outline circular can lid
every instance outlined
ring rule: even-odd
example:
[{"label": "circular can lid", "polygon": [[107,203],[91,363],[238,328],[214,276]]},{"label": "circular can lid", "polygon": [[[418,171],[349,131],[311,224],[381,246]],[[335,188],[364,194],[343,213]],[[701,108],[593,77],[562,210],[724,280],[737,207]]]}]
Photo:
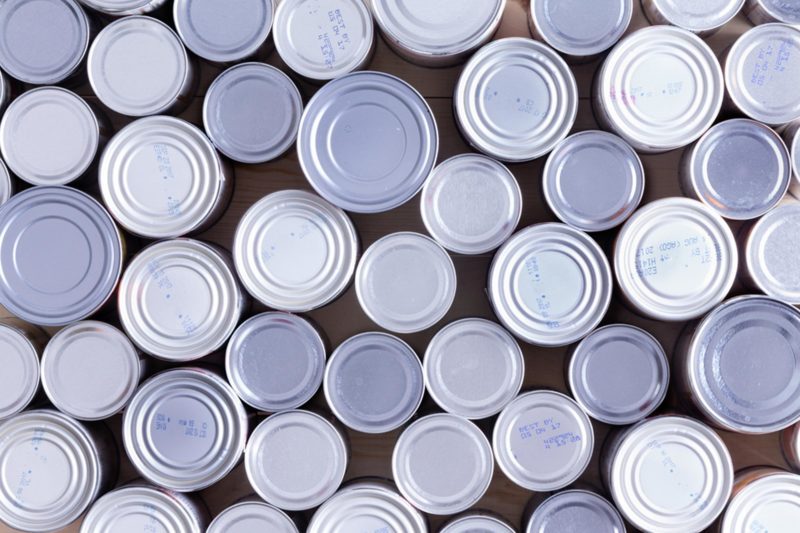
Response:
[{"label": "circular can lid", "polygon": [[5,112],[0,123],[0,149],[10,169],[20,178],[34,185],[64,185],[83,175],[95,159],[100,140],[100,129],[97,117],[87,103],[80,97],[68,90],[56,87],[41,87],[27,92],[15,99]]},{"label": "circular can lid", "polygon": [[738,533],[744,531],[760,531],[772,533],[792,533],[800,519],[800,476],[786,472],[776,472],[748,484],[733,496],[723,516],[720,527],[720,533]]},{"label": "circular can lid", "polygon": [[562,58],[548,46],[527,38],[504,38],[484,46],[466,63],[457,83],[453,101],[458,125],[470,144],[479,151],[502,161],[521,162],[532,160],[546,154],[569,133],[577,117],[578,93],[574,75]]},{"label": "circular can lid", "polygon": [[374,243],[365,251],[358,265],[355,282],[357,297],[362,309],[372,321],[381,327],[397,333],[413,333],[431,327],[444,317],[454,301],[457,280],[453,261],[443,248],[429,237],[414,232],[400,232],[385,236]]},{"label": "circular can lid", "polygon": [[796,25],[800,24],[800,8],[793,1],[779,0],[750,0],[749,3],[764,11],[770,18],[777,22]]},{"label": "circular can lid", "polygon": [[537,507],[527,524],[526,533],[559,533],[565,531],[592,531],[610,533],[625,533],[626,529],[624,521],[613,505],[604,498],[595,493],[583,490],[567,490],[556,494],[549,497]]},{"label": "circular can lid", "polygon": [[470,513],[455,518],[447,522],[438,533],[516,533],[516,530],[504,520],[488,514],[480,513]]},{"label": "circular can lid", "polygon": [[16,316],[30,323],[48,326],[60,326],[89,317],[106,302],[116,287],[122,268],[122,243],[120,233],[106,210],[95,200],[83,192],[68,187],[54,186],[30,188],[15,195],[0,209],[0,303]]},{"label": "circular can lid", "polygon": [[424,391],[424,383],[422,369],[418,356],[410,346],[399,338],[383,333],[370,332],[357,335],[346,340],[334,351],[325,368],[324,391],[328,404],[335,415],[346,426],[354,430],[366,433],[383,433],[394,430],[406,423],[414,414],[421,403]]},{"label": "circular can lid", "polygon": [[348,74],[334,80],[318,91],[305,108],[300,125],[297,143],[298,157],[305,176],[316,191],[327,200],[345,210],[362,213],[376,213],[390,210],[403,204],[420,190],[434,166],[438,151],[438,131],[432,111],[422,96],[410,85],[395,76],[378,72],[365,71]]},{"label": "circular can lid", "polygon": [[522,208],[522,194],[516,178],[504,165],[486,156],[475,154],[460,154],[440,163],[433,171],[423,188],[420,202],[422,218],[426,228],[436,241],[452,252],[467,254],[480,254],[488,252],[500,246],[515,230],[520,220]]},{"label": "circular can lid", "polygon": [[798,123],[798,128],[794,133],[788,143],[787,147],[789,151],[792,164],[792,168],[794,173],[794,178],[791,183],[796,187],[800,185],[800,123]]},{"label": "circular can lid", "polygon": [[800,273],[796,267],[800,259],[800,204],[792,201],[779,205],[756,222],[746,241],[745,256],[747,271],[757,287],[767,295],[792,304],[800,304]]},{"label": "circular can lid", "polygon": [[355,271],[358,253],[358,238],[353,224],[344,212],[314,194],[299,190],[286,190],[273,193],[261,199],[248,210],[239,222],[234,239],[233,254],[236,270],[245,287],[251,295],[265,305],[279,310],[299,312],[311,310],[330,303],[346,289]]},{"label": "circular can lid", "polygon": [[162,372],[147,380],[137,391],[124,413],[122,423],[124,448],[133,465],[142,476],[154,484],[176,491],[185,492],[197,491],[212,485],[224,477],[238,464],[244,450],[248,429],[247,413],[235,393],[224,379],[211,372],[198,368],[185,367]]},{"label": "circular can lid", "polygon": [[244,297],[228,258],[211,246],[191,239],[175,239],[155,243],[142,250],[130,263],[120,283],[118,302],[120,319],[127,334],[140,349],[156,357],[173,362],[185,362],[203,357],[222,347],[236,328],[244,305]]},{"label": "circular can lid", "polygon": [[483,419],[498,413],[519,394],[525,374],[523,352],[514,337],[496,323],[478,318],[466,318],[452,323],[441,329],[431,340],[425,353],[424,362],[425,382],[429,393],[439,406],[447,412],[470,419]]},{"label": "circular can lid", "polygon": [[590,416],[604,423],[614,425],[628,425],[647,417],[661,404],[667,393],[670,373],[668,359],[662,346],[652,335],[637,327],[621,324],[600,327],[581,341],[572,354],[568,368],[568,380],[571,392],[578,403]]},{"label": "circular can lid", "polygon": [[243,63],[228,69],[215,79],[208,90],[203,104],[203,120],[206,131],[217,149],[235,161],[252,164],[265,162],[275,159],[288,150],[295,141],[303,108],[300,92],[292,80],[280,70],[272,66],[259,63]]},{"label": "circular can lid", "polygon": [[557,145],[548,158],[543,171],[543,192],[547,204],[560,220],[581,230],[590,232],[603,231],[616,227],[627,219],[639,205],[644,194],[645,182],[644,168],[639,157],[630,145],[618,136],[605,132],[593,130],[580,132],[569,136]]},{"label": "circular can lid", "polygon": [[318,331],[307,321],[299,316],[281,312],[266,312],[252,317],[240,325],[233,334],[227,346],[225,365],[229,382],[242,400],[254,408],[268,412],[276,412],[299,407],[311,399],[321,385],[325,366],[325,345]]},{"label": "circular can lid", "polygon": [[209,527],[206,533],[251,533],[259,531],[273,533],[299,533],[298,528],[286,513],[271,505],[261,502],[250,501],[238,503],[226,509],[216,517]]},{"label": "circular can lid", "polygon": [[566,3],[559,0],[532,0],[530,7],[530,17],[536,31],[546,43],[561,53],[576,57],[587,57],[599,54],[614,45],[623,35],[631,22],[633,11],[633,2],[629,0],[604,0],[589,2]]},{"label": "circular can lid", "polygon": [[651,0],[655,10],[667,21],[671,24],[693,32],[708,32],[716,30],[734,18],[739,12],[744,4],[745,0]]},{"label": "circular can lid", "polygon": [[310,509],[320,505],[333,495],[342,483],[348,462],[348,448],[343,436],[332,424],[322,417],[309,411],[293,410],[274,414],[259,424],[250,436],[245,454],[245,465],[247,476],[253,489],[266,501],[282,509],[293,511]]},{"label": "circular can lid", "polygon": [[0,206],[9,200],[14,193],[14,189],[11,177],[2,159],[0,159]]},{"label": "circular can lid", "polygon": [[109,15],[116,16],[123,16],[141,14],[150,12],[162,6],[167,0],[78,0],[83,4],[88,7]]},{"label": "circular can lid", "polygon": [[577,341],[597,327],[609,307],[612,293],[611,268],[600,246],[586,234],[565,224],[545,223],[531,226],[517,233],[499,249],[490,267],[488,289],[490,300],[500,322],[513,333],[526,342],[541,346],[563,346]]},{"label": "circular can lid", "polygon": [[731,229],[717,213],[701,202],[685,198],[666,198],[649,203],[637,211],[626,223],[618,235],[614,252],[614,265],[619,288],[634,308],[646,316],[660,320],[681,321],[692,319],[703,315],[723,300],[729,291],[736,276],[738,261],[737,247]]},{"label": "circular can lid", "polygon": [[475,424],[459,416],[448,414],[435,414],[420,418],[403,431],[395,445],[392,458],[392,471],[399,490],[413,505],[424,512],[437,515],[446,515],[461,512],[474,505],[487,491],[492,478],[494,465],[491,446],[487,438]]},{"label": "circular can lid", "polygon": [[24,410],[30,403],[38,390],[40,377],[39,350],[23,332],[7,324],[0,323],[0,366],[3,370],[0,374],[0,420],[17,414]]}]

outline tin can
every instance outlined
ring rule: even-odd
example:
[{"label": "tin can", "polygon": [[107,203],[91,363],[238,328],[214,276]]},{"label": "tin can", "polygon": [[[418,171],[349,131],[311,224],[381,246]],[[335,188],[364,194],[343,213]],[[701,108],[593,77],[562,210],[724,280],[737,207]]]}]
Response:
[{"label": "tin can", "polygon": [[7,168],[1,158],[0,160],[0,206],[7,202],[14,193],[14,186],[10,175]]},{"label": "tin can", "polygon": [[799,422],[785,429],[781,433],[781,446],[784,457],[791,468],[797,472],[800,472],[800,422]]},{"label": "tin can", "polygon": [[167,0],[78,0],[85,6],[105,14],[117,17],[121,17],[131,15],[137,15],[151,12],[159,8],[167,2]]},{"label": "tin can", "polygon": [[640,314],[654,319],[668,321],[685,321],[702,316],[723,300],[729,291],[736,277],[738,257],[736,243],[729,227],[715,211],[698,201],[684,198],[666,198],[652,202],[639,210],[625,223],[616,240],[614,251],[614,264],[618,287],[629,305]]},{"label": "tin can", "polygon": [[455,253],[474,255],[490,252],[507,240],[515,230],[520,220],[522,208],[522,194],[515,177],[504,165],[486,156],[475,154],[461,154],[446,160],[435,167],[422,190],[420,202],[422,219],[429,234],[445,248]]},{"label": "tin can", "polygon": [[199,128],[181,119],[164,116],[140,118],[120,130],[111,140],[101,157],[98,178],[103,201],[116,220],[127,230],[134,234],[153,239],[170,238],[205,230],[219,218],[227,207],[233,187],[232,171],[220,157],[209,140]]},{"label": "tin can", "polygon": [[555,494],[549,497],[536,507],[525,527],[525,533],[558,533],[565,530],[580,531],[591,531],[613,533],[625,533],[626,529],[624,521],[614,506],[600,495],[586,490],[567,490]]},{"label": "tin can", "polygon": [[10,318],[0,320],[0,366],[3,370],[0,374],[0,421],[13,416],[23,411],[33,400],[39,390],[40,378],[40,355],[47,339],[45,333],[37,327],[17,319]]},{"label": "tin can", "polygon": [[380,327],[398,333],[411,333],[424,330],[434,325],[445,316],[454,301],[457,281],[455,267],[451,258],[440,245],[428,237],[414,232],[398,232],[386,236],[373,243],[364,253],[357,267],[355,283],[357,297],[362,309],[368,317]]},{"label": "tin can", "polygon": [[690,31],[702,37],[710,36],[735,17],[743,7],[745,0],[642,0],[642,7],[647,19],[654,25],[659,24],[673,25]]},{"label": "tin can", "polygon": [[574,124],[577,115],[578,93],[574,75],[562,58],[547,45],[525,38],[505,38],[493,42],[480,49],[464,67],[456,85],[453,101],[457,124],[462,134],[473,148],[499,160],[509,162],[523,162],[533,160],[546,154],[565,138]]},{"label": "tin can", "polygon": [[180,492],[189,492],[201,490],[215,483],[227,475],[241,459],[248,431],[248,419],[243,405],[226,381],[215,373],[199,368],[183,367],[162,372],[148,379],[137,391],[124,413],[122,423],[124,448],[132,464],[145,479],[161,487]]},{"label": "tin can", "polygon": [[774,533],[789,533],[795,529],[800,515],[800,476],[772,468],[761,467],[747,470],[737,473],[732,497],[718,527],[719,533],[738,533],[744,531],[760,531]]},{"label": "tin can", "polygon": [[550,208],[560,220],[578,229],[589,232],[605,231],[621,224],[638,208],[644,194],[645,182],[644,168],[639,157],[630,145],[620,137],[606,132],[591,130],[574,134],[560,142],[548,157],[543,170],[543,191],[545,200]]},{"label": "tin can", "polygon": [[360,213],[375,213],[387,211],[405,203],[421,189],[435,164],[439,142],[435,118],[425,99],[410,85],[395,76],[379,72],[365,71],[345,75],[324,86],[307,104],[301,120],[297,143],[298,159],[308,181],[321,196],[342,209]]},{"label": "tin can", "polygon": [[248,479],[255,492],[268,503],[288,511],[299,511],[317,507],[334,495],[343,480],[349,457],[348,445],[343,434],[331,423],[321,416],[308,411],[290,410],[274,414],[259,424],[250,436],[245,453],[245,466]]},{"label": "tin can", "polygon": [[597,327],[610,305],[612,291],[611,268],[601,248],[586,234],[565,224],[545,223],[531,226],[519,232],[504,244],[496,254],[489,271],[488,282],[489,299],[500,322],[520,339],[539,346],[563,346],[578,341]]},{"label": "tin can", "polygon": [[800,198],[800,119],[788,125],[782,131],[782,136],[787,146],[791,162],[793,174],[789,189],[790,193],[796,198]]},{"label": "tin can", "polygon": [[256,531],[275,533],[299,533],[298,528],[288,515],[276,507],[260,501],[243,501],[225,509],[213,520],[206,533],[252,533]]},{"label": "tin can", "polygon": [[9,81],[5,74],[0,70],[0,116],[1,116],[6,106],[12,98],[12,89]]},{"label": "tin can", "polygon": [[270,161],[285,153],[295,142],[303,108],[302,98],[296,86],[288,76],[275,67],[260,63],[243,63],[228,69],[215,79],[208,90],[203,104],[203,119],[205,130],[217,149],[235,161],[252,164]]},{"label": "tin can", "polygon": [[469,512],[449,520],[439,531],[439,533],[516,533],[515,528],[503,519],[492,514],[480,512]]},{"label": "tin can", "polygon": [[795,25],[800,24],[800,7],[793,2],[782,0],[747,0],[744,8],[744,12],[750,21],[755,25],[778,22]]},{"label": "tin can", "polygon": [[604,129],[615,133],[624,139],[639,152],[657,154],[686,146],[701,136],[715,121],[720,111],[724,94],[724,83],[721,67],[710,47],[697,36],[690,32],[673,26],[654,26],[641,29],[627,36],[610,52],[596,76],[593,97],[593,107],[596,119]]},{"label": "tin can", "polygon": [[248,292],[264,305],[280,310],[299,312],[311,310],[328,304],[340,295],[348,286],[355,270],[359,247],[355,228],[345,213],[318,196],[302,190],[283,190],[271,194],[256,202],[243,216],[236,230],[233,247],[233,255],[237,273]]}]

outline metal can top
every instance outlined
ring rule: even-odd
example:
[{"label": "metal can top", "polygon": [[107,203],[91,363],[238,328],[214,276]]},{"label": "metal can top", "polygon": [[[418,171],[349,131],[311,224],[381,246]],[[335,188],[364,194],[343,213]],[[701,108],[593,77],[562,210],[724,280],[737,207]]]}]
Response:
[{"label": "metal can top", "polygon": [[637,211],[626,223],[618,235],[614,253],[614,263],[618,286],[634,308],[646,316],[660,320],[675,321],[689,320],[704,314],[724,299],[731,287],[736,276],[738,261],[736,242],[730,228],[718,214],[701,202],[684,198],[666,198],[649,203]]},{"label": "metal can top", "polygon": [[514,37],[497,40],[481,48],[466,64],[457,83],[453,100],[457,121],[462,132],[472,146],[478,150],[503,161],[522,162],[537,158],[547,153],[570,132],[577,116],[578,92],[574,75],[562,58],[548,46],[530,39]]},{"label": "metal can top", "polygon": [[638,421],[648,416],[659,406],[666,396],[669,380],[669,363],[665,352],[658,340],[642,329],[624,324],[615,324],[599,328],[581,341],[572,354],[568,368],[568,380],[571,391],[576,400],[590,416],[604,423],[614,425],[627,425]]},{"label": "metal can top", "polygon": [[767,295],[794,304],[800,304],[800,274],[796,267],[800,252],[800,203],[789,202],[779,205],[760,219],[753,227],[746,242],[745,259],[748,273],[757,287]]},{"label": "metal can top", "polygon": [[348,448],[343,436],[335,427],[323,417],[309,411],[294,410],[275,413],[259,424],[250,436],[245,454],[245,466],[248,479],[255,492],[266,501],[282,509],[293,511],[305,510],[319,506],[334,494],[342,482],[348,462]]},{"label": "metal can top", "polygon": [[358,265],[355,282],[357,297],[363,311],[379,326],[398,333],[410,333],[427,329],[443,318],[453,303],[456,290],[456,272],[452,259],[440,245],[428,237],[414,232],[400,232],[388,235],[376,241],[364,253]]},{"label": "metal can top", "polygon": [[114,16],[124,16],[145,13],[155,10],[166,2],[166,0],[78,0],[86,6],[101,12]]},{"label": "metal can top", "polygon": [[83,192],[67,187],[33,187],[14,195],[0,210],[0,303],[16,316],[30,323],[48,326],[60,326],[89,317],[105,303],[117,285],[123,262],[121,237],[111,217],[98,202]]},{"label": "metal can top", "polygon": [[140,349],[154,356],[173,362],[188,361],[203,357],[222,347],[236,328],[244,305],[244,297],[229,260],[219,251],[210,245],[190,239],[175,239],[155,243],[147,247],[134,257],[121,280],[118,297],[120,319],[127,334]]},{"label": "metal can top", "polygon": [[137,391],[124,413],[122,423],[124,448],[133,465],[142,476],[154,484],[180,492],[198,491],[209,486],[226,476],[238,463],[244,450],[248,429],[247,413],[235,393],[224,379],[211,372],[199,368],[185,367],[159,373],[145,382]]},{"label": "metal can top", "polygon": [[599,245],[586,234],[565,224],[545,223],[531,226],[515,234],[496,254],[489,271],[488,292],[493,307],[501,323],[513,333],[526,342],[542,346],[563,346],[579,340],[590,332],[600,323],[610,304],[612,291],[612,274],[608,261]]},{"label": "metal can top", "polygon": [[189,59],[183,44],[171,28],[159,20],[144,16],[128,16],[111,23],[98,34],[91,47],[88,58],[88,77],[94,92],[106,106],[119,113],[131,116],[144,116],[162,113],[172,107],[183,91],[190,75]]},{"label": "metal can top", "polygon": [[431,339],[424,356],[425,383],[429,393],[439,406],[447,412],[470,419],[483,419],[498,413],[518,395],[524,378],[525,368],[522,350],[512,335],[496,323],[478,318],[466,318],[452,323],[444,327]]},{"label": "metal can top", "polygon": [[611,533],[625,533],[626,529],[624,521],[614,506],[604,498],[597,494],[584,490],[567,490],[550,496],[536,508],[526,526],[525,533],[559,533],[565,531],[593,531]]},{"label": "metal can top", "polygon": [[318,390],[322,382],[325,365],[325,345],[318,331],[307,321],[299,316],[281,312],[267,312],[252,317],[240,325],[233,334],[227,346],[225,365],[229,382],[242,400],[256,409],[273,412],[296,408],[307,402]]},{"label": "metal can top", "polygon": [[796,25],[800,24],[800,9],[793,1],[779,0],[749,0],[749,3],[757,7],[757,9],[763,10],[767,17],[777,22]]},{"label": "metal can top", "polygon": [[40,376],[39,350],[23,332],[9,325],[0,323],[0,366],[3,370],[0,374],[0,420],[15,415],[25,409],[33,399],[38,389]]},{"label": "metal can top", "polygon": [[355,228],[346,214],[323,199],[309,192],[297,190],[285,190],[273,193],[261,199],[248,210],[239,222],[234,239],[233,255],[237,273],[250,294],[265,305],[276,309],[299,312],[306,311],[328,304],[343,292],[350,282],[356,267],[358,252],[358,241]]},{"label": "metal can top", "polygon": [[9,200],[13,193],[13,186],[10,175],[2,159],[0,159],[0,206]]},{"label": "metal can top", "polygon": [[792,187],[800,187],[800,121],[798,124],[798,128],[794,133],[788,143],[787,147],[789,151],[792,167],[794,174],[794,179],[792,182]]},{"label": "metal can top", "polygon": [[428,232],[441,244],[452,252],[466,254],[482,254],[497,248],[512,234],[520,220],[522,208],[522,195],[515,177],[504,165],[486,156],[475,154],[461,154],[442,162],[434,169],[422,190],[420,202],[422,219]]},{"label": "metal can top", "polygon": [[548,158],[543,171],[543,193],[547,204],[559,219],[572,226],[587,232],[603,231],[616,227],[627,219],[639,205],[644,194],[645,182],[644,168],[639,157],[630,145],[618,136],[602,131],[583,131],[566,138],[556,146]]},{"label": "metal can top", "polygon": [[605,0],[589,2],[567,3],[557,0],[533,0],[530,5],[530,17],[538,35],[548,44],[560,52],[575,57],[585,57],[597,55],[614,45],[622,36],[630,24],[633,12],[633,2],[629,0]]},{"label": "metal can top", "polygon": [[298,158],[306,178],[319,194],[335,205],[349,211],[364,213],[384,212],[399,206],[407,201],[420,190],[434,166],[438,151],[438,131],[433,113],[424,98],[409,84],[394,76],[380,72],[364,71],[345,75],[327,84],[315,94],[306,107],[301,120],[297,143]]},{"label": "metal can top", "polygon": [[651,0],[659,14],[671,24],[696,33],[708,32],[718,29],[736,16],[744,4],[744,0]]},{"label": "metal can top", "polygon": [[723,516],[720,527],[720,533],[739,533],[745,531],[760,531],[772,533],[790,533],[795,530],[800,519],[800,475],[783,472],[776,472],[750,483],[732,497]]},{"label": "metal can top", "polygon": [[11,90],[9,82],[4,73],[0,69],[0,113],[2,113],[11,97]]},{"label": "metal can top", "polygon": [[227,70],[217,77],[208,89],[203,106],[203,120],[207,134],[218,149],[233,160],[250,164],[267,162],[286,152],[296,139],[303,107],[301,95],[293,81],[279,69],[269,65],[251,62],[237,65]]},{"label": "metal can top", "polygon": [[299,533],[298,528],[284,512],[273,506],[262,502],[251,501],[238,503],[222,511],[211,523],[206,533],[252,533],[258,531],[273,533]]},{"label": "metal can top", "polygon": [[503,520],[487,514],[473,513],[458,517],[450,521],[440,529],[439,533],[516,533],[515,529]]}]

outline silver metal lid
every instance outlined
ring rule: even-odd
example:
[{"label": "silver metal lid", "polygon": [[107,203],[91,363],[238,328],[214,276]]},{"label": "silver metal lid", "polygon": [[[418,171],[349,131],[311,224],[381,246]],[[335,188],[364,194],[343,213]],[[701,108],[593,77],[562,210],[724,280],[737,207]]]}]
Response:
[{"label": "silver metal lid", "polygon": [[79,0],[84,5],[106,14],[119,17],[123,16],[141,14],[150,12],[162,6],[168,0]]},{"label": "silver metal lid", "polygon": [[273,506],[265,503],[252,501],[238,503],[226,509],[216,517],[209,527],[206,533],[251,533],[258,532],[281,533],[299,533],[298,528],[284,512]]},{"label": "silver metal lid", "polygon": [[381,327],[397,333],[410,333],[424,330],[432,326],[444,317],[454,301],[457,279],[453,261],[444,249],[433,240],[421,234],[410,232],[400,232],[385,236],[374,243],[365,251],[358,265],[355,282],[357,297],[362,309],[372,321]]},{"label": "silver metal lid", "polygon": [[457,518],[448,522],[445,526],[440,529],[439,533],[516,533],[515,529],[502,520],[489,515],[479,514],[469,514]]},{"label": "silver metal lid", "polygon": [[127,334],[140,349],[156,357],[173,362],[185,362],[203,357],[222,347],[236,328],[245,303],[244,297],[228,258],[210,245],[190,239],[175,239],[155,243],[142,250],[130,263],[120,283],[118,298],[120,320]]},{"label": "silver metal lid", "polygon": [[488,290],[491,303],[500,322],[513,333],[526,342],[542,346],[563,346],[579,340],[597,327],[609,307],[612,291],[611,269],[603,251],[587,234],[564,224],[546,223],[531,226],[515,234],[496,254],[489,271]]},{"label": "silver metal lid", "polygon": [[623,519],[613,505],[604,498],[595,493],[583,490],[568,490],[556,494],[549,497],[537,507],[527,524],[525,533],[559,533],[567,531],[582,532],[591,531],[609,533],[625,533],[626,529]]},{"label": "silver metal lid", "polygon": [[661,18],[665,19],[668,23],[696,33],[701,33],[716,30],[734,18],[740,12],[745,0],[649,0]]},{"label": "silver metal lid", "polygon": [[793,175],[793,179],[790,185],[791,190],[796,197],[800,196],[800,121],[795,123],[795,128],[790,127],[783,133],[792,132],[792,136],[785,138],[789,152],[792,165]]},{"label": "silver metal lid", "polygon": [[576,133],[560,142],[549,156],[543,170],[543,193],[547,204],[559,219],[572,226],[587,232],[608,230],[621,224],[638,208],[643,196],[645,185],[644,169],[640,158],[628,143],[616,135],[596,130]]},{"label": "silver metal lid", "polygon": [[483,419],[498,413],[518,395],[524,378],[525,368],[522,350],[512,335],[494,322],[478,318],[466,318],[452,323],[441,329],[431,340],[425,353],[424,361],[425,383],[429,393],[439,406],[447,412],[470,419]]},{"label": "silver metal lid", "polygon": [[56,87],[42,87],[27,92],[15,99],[5,112],[0,123],[0,149],[9,168],[20,178],[34,185],[64,185],[83,175],[92,163],[97,152],[100,140],[100,129],[97,117],[87,103],[80,97],[68,90]]},{"label": "silver metal lid", "polygon": [[800,273],[796,267],[800,259],[800,203],[789,202],[779,205],[756,222],[747,239],[744,252],[747,271],[756,286],[767,295],[792,304],[800,304]]},{"label": "silver metal lid", "polygon": [[432,414],[419,419],[405,429],[396,442],[392,457],[392,473],[399,490],[413,505],[424,512],[437,515],[446,515],[461,512],[474,505],[487,491],[492,478],[494,465],[491,445],[480,429],[471,422],[459,416],[448,414]]},{"label": "silver metal lid", "polygon": [[297,408],[311,399],[322,383],[325,366],[325,346],[319,333],[309,322],[299,316],[280,312],[268,312],[253,316],[238,327],[228,343],[225,363],[228,380],[241,399],[256,409],[271,412]]},{"label": "silver metal lid", "polygon": [[515,177],[504,165],[486,156],[475,154],[461,154],[442,162],[434,169],[422,190],[420,202],[422,219],[428,232],[447,249],[456,253],[471,254],[482,254],[497,248],[512,234],[520,220],[522,208],[522,195]]},{"label": "silver metal lid", "polygon": [[588,2],[564,2],[560,0],[533,0],[530,5],[530,17],[537,34],[550,46],[562,53],[577,57],[585,57],[597,55],[614,45],[622,36],[630,24],[633,12],[633,0],[604,0]]},{"label": "silver metal lid", "polygon": [[0,113],[2,113],[11,98],[11,89],[9,81],[4,73],[0,69]]},{"label": "silver metal lid", "polygon": [[206,131],[217,149],[232,159],[244,163],[262,163],[275,159],[288,150],[296,139],[303,107],[301,95],[293,81],[279,69],[269,65],[258,63],[246,63],[234,66],[217,77],[208,89],[203,106],[203,120]]},{"label": "silver metal lid", "polygon": [[33,399],[39,387],[39,350],[23,332],[7,324],[0,323],[0,367],[2,371],[0,375],[0,420],[15,415],[24,410]]},{"label": "silver metal lid", "polygon": [[14,189],[11,177],[1,158],[0,161],[0,206],[9,200],[14,193]]},{"label": "silver metal lid", "polygon": [[198,368],[184,367],[162,372],[147,380],[138,390],[124,413],[122,423],[124,448],[132,464],[142,476],[154,484],[181,492],[197,491],[212,485],[227,475],[238,464],[244,450],[248,429],[247,413],[235,393],[224,379],[211,372]]},{"label": "silver metal lid", "polygon": [[234,239],[233,255],[237,273],[250,294],[265,305],[277,309],[300,312],[320,307],[329,303],[341,294],[349,284],[356,267],[358,252],[358,241],[355,228],[346,214],[323,199],[309,192],[297,190],[283,190],[268,195],[253,205],[240,220]]},{"label": "silver metal lid", "polygon": [[438,131],[432,111],[422,96],[409,84],[394,76],[384,73],[367,71],[347,74],[325,85],[309,102],[303,114],[297,141],[298,158],[306,178],[319,194],[342,209],[362,213],[374,213],[388,211],[406,202],[420,190],[434,166],[438,151]]},{"label": "silver metal lid", "polygon": [[720,524],[720,533],[760,532],[767,533],[791,533],[795,530],[800,519],[800,475],[777,472],[749,483],[732,497]]},{"label": "silver metal lid", "polygon": [[60,326],[89,317],[106,302],[116,287],[122,268],[122,246],[121,237],[111,217],[99,203],[86,194],[75,189],[60,187],[36,187],[18,193],[0,209],[0,303],[16,316],[28,322],[48,326]]},{"label": "silver metal lid", "polygon": [[546,154],[569,133],[577,117],[578,93],[574,75],[562,58],[547,45],[525,38],[505,38],[493,42],[480,49],[464,67],[456,86],[453,102],[458,125],[469,143],[479,151],[503,161],[516,162],[528,161]]},{"label": "silver metal lid", "polygon": [[719,215],[701,202],[684,198],[666,198],[649,203],[637,211],[626,223],[618,235],[614,252],[614,265],[618,286],[633,307],[644,315],[658,320],[677,321],[689,320],[703,315],[724,299],[731,287],[736,276],[738,261],[737,247],[731,229]]},{"label": "silver metal lid", "polygon": [[[746,14],[756,25],[766,20],[772,22],[781,22],[795,25],[800,24],[800,7],[794,1],[778,0],[747,0]],[[758,12],[758,16],[752,16]]]},{"label": "silver metal lid", "polygon": [[266,501],[282,509],[293,511],[305,510],[319,506],[334,494],[342,482],[348,462],[348,449],[343,436],[332,424],[320,416],[308,411],[285,411],[272,415],[258,425],[250,436],[245,454],[245,465],[247,476],[253,489]]}]

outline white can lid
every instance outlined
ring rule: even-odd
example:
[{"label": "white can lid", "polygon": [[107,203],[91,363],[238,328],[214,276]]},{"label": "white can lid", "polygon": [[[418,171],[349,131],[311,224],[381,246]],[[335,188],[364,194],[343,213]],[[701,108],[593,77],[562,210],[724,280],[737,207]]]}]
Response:
[{"label": "white can lid", "polygon": [[299,533],[298,528],[284,512],[274,506],[261,502],[251,501],[238,503],[226,509],[219,514],[210,525],[205,533],[252,533],[257,532],[280,533]]},{"label": "white can lid", "polygon": [[758,288],[766,294],[792,304],[800,304],[800,273],[796,267],[800,262],[800,203],[791,201],[781,204],[765,215],[754,225],[747,240],[744,253],[748,272]]},{"label": "white can lid", "polygon": [[9,325],[0,323],[0,366],[3,370],[0,374],[0,420],[15,415],[25,409],[33,399],[38,389],[40,376],[39,349],[19,330]]},{"label": "white can lid", "polygon": [[748,484],[731,498],[721,522],[720,533],[737,533],[747,531],[757,531],[767,533],[790,533],[795,530],[800,518],[800,475],[782,472],[776,472]]},{"label": "white can lid", "polygon": [[633,12],[633,0],[596,0],[589,2],[564,2],[560,0],[533,0],[530,4],[530,13],[537,32],[547,44],[562,53],[577,57],[588,57],[597,55],[614,45],[622,36],[630,24]]}]

